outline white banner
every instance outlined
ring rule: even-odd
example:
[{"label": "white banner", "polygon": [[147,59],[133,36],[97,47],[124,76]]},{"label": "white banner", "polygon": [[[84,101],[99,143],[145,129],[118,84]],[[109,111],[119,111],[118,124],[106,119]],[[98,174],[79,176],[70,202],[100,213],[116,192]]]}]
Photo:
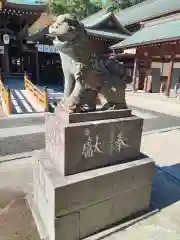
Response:
[{"label": "white banner", "polygon": [[136,48],[130,48],[132,49],[128,49],[124,50],[124,53],[131,54],[136,54]]}]

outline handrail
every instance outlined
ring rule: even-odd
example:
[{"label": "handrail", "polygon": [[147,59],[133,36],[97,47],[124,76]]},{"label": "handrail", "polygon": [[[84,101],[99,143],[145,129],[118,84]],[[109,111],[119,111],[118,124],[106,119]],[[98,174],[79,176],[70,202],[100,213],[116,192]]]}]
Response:
[{"label": "handrail", "polygon": [[5,108],[5,111],[6,109],[8,115],[12,114],[13,111],[12,102],[10,89],[4,86],[3,82],[2,78],[3,80],[3,76],[1,73],[0,86],[0,92],[3,104],[4,104]]},{"label": "handrail", "polygon": [[44,109],[44,111],[48,111],[49,110],[48,97],[47,87],[44,88],[44,91],[41,90],[33,84],[27,75],[27,73],[25,73],[24,76],[25,86],[26,90],[28,90],[38,102]]}]

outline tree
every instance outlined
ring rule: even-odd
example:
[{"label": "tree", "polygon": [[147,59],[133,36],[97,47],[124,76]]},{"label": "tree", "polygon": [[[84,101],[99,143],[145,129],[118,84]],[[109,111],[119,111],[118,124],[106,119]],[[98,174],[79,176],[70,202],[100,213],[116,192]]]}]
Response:
[{"label": "tree", "polygon": [[78,20],[79,19],[80,20],[100,10],[101,8],[101,6],[100,1],[97,1],[93,2],[90,0],[54,0],[50,3],[49,7],[53,13],[58,14],[69,13],[76,16]]}]

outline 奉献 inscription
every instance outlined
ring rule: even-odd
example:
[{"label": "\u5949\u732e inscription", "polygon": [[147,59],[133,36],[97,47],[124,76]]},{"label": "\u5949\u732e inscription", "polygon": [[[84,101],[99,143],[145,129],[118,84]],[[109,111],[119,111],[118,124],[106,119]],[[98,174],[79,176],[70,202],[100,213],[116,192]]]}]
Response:
[{"label": "\u5949\u732e inscription", "polygon": [[127,132],[129,132],[131,130],[129,126],[125,126],[124,124],[122,125],[121,123],[121,126],[117,125],[116,126],[118,129],[116,136],[115,134],[112,130],[112,132],[110,132],[110,138],[109,149],[110,155],[111,157],[114,151],[116,152],[119,152],[119,154],[122,148],[130,147],[129,143],[128,142]]},{"label": "\u5949\u732e inscription", "polygon": [[86,158],[90,158],[94,156],[94,153],[98,152],[99,153],[103,153],[102,149],[101,151],[102,144],[100,140],[100,138],[99,134],[96,135],[95,140],[94,142],[93,140],[93,136],[92,138],[91,133],[89,129],[85,129],[84,132],[84,137],[85,135],[87,139],[85,141],[83,145],[82,155]]}]

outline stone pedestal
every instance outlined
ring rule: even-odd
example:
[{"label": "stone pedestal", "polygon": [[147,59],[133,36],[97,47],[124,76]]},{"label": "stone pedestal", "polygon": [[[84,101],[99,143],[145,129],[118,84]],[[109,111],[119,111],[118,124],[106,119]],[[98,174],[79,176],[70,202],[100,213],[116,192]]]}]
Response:
[{"label": "stone pedestal", "polygon": [[68,175],[97,168],[127,161],[139,156],[143,122],[143,119],[131,115],[131,111],[127,109],[128,110],[119,110],[103,112],[76,114],[70,114],[62,110],[55,114],[54,115],[50,114],[46,116],[46,129],[45,133],[46,139],[46,150],[48,155],[59,171],[64,175]]},{"label": "stone pedestal", "polygon": [[30,202],[32,208],[40,220],[36,221],[38,226],[40,221],[45,230],[44,237],[50,240],[75,240],[82,239],[97,232],[105,229],[134,214],[147,210],[149,206],[151,191],[152,178],[154,170],[154,162],[146,156],[140,154],[140,147],[143,121],[139,118],[131,115],[131,110],[121,110],[101,112],[77,114],[70,114],[61,109],[54,114],[48,114],[46,118],[46,149],[40,152],[36,158],[34,164],[33,191]]}]

